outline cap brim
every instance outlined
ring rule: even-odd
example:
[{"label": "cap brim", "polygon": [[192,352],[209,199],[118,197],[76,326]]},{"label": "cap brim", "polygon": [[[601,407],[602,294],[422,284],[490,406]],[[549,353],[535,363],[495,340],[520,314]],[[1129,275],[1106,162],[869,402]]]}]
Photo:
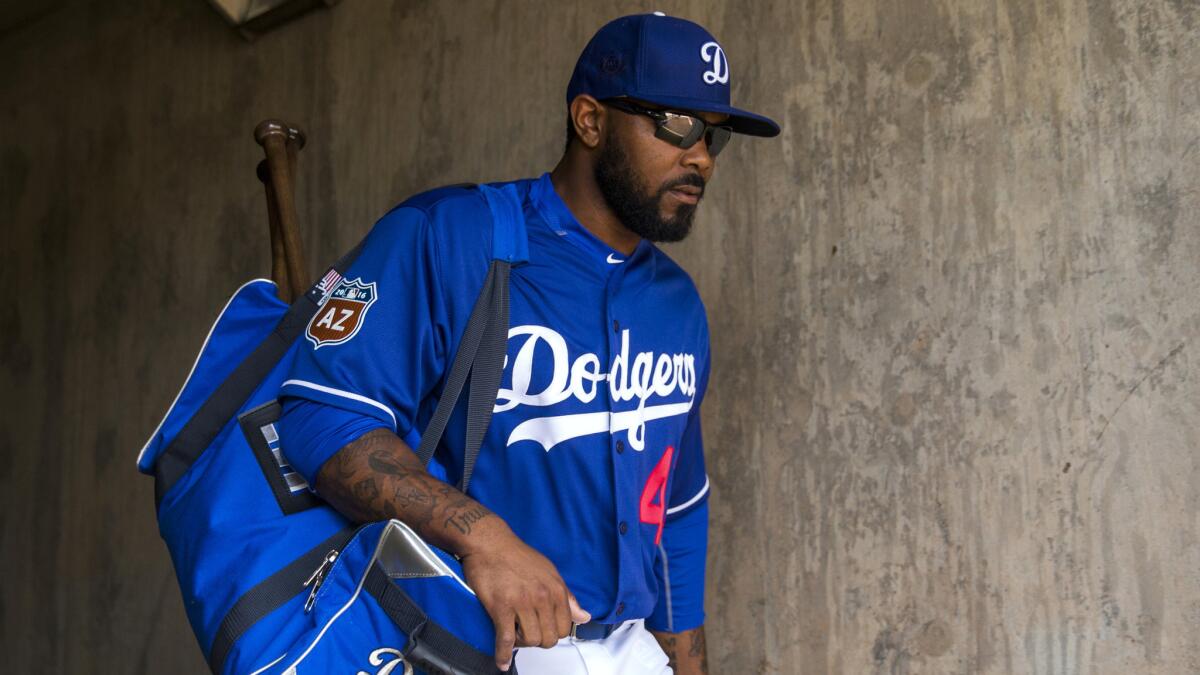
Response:
[{"label": "cap brim", "polygon": [[778,136],[781,130],[778,124],[767,117],[746,111],[731,107],[729,111],[730,117],[729,124],[735,133],[763,137],[773,137]]},{"label": "cap brim", "polygon": [[727,114],[730,118],[723,124],[728,124],[734,133],[763,137],[774,137],[780,133],[779,125],[767,117],[731,106],[718,104],[708,101],[680,97],[660,96],[631,96],[639,100],[682,111],[707,112]]}]

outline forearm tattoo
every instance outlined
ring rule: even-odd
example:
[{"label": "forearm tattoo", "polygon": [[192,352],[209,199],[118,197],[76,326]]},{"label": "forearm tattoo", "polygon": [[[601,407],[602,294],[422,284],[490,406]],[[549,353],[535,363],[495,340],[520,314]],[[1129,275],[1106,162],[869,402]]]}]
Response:
[{"label": "forearm tattoo", "polygon": [[677,638],[673,636],[668,637],[659,637],[659,643],[668,658],[668,665],[673,672],[678,672]]},{"label": "forearm tattoo", "polygon": [[379,429],[366,434],[337,452],[321,469],[316,480],[317,489],[323,498],[349,518],[357,522],[367,522],[395,518],[403,521],[427,539],[444,546],[456,537],[469,536],[477,524],[493,515],[490,511],[452,486],[429,475],[414,454],[390,431]]},{"label": "forearm tattoo", "polygon": [[690,637],[689,656],[699,664],[699,673],[708,674],[706,641],[705,632],[702,626],[690,632]]},{"label": "forearm tattoo", "polygon": [[706,675],[708,671],[706,642],[704,626],[692,630],[679,633],[654,632],[654,635],[667,657],[669,666],[676,675]]},{"label": "forearm tattoo", "polygon": [[443,526],[448,528],[452,526],[463,535],[470,535],[473,525],[487,517],[490,513],[482,506],[476,506],[456,513],[447,518]]}]

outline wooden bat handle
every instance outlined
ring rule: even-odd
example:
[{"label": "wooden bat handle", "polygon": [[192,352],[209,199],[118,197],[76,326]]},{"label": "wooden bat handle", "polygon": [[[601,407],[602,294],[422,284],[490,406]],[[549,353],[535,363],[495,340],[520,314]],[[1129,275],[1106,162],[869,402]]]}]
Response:
[{"label": "wooden bat handle", "polygon": [[286,263],[287,281],[291,291],[291,298],[299,298],[307,289],[308,280],[299,231],[287,146],[288,142],[288,126],[277,120],[265,120],[255,128],[255,139],[264,148],[271,184],[278,206],[278,217]]},{"label": "wooden bat handle", "polygon": [[290,286],[288,280],[286,265],[286,257],[279,218],[277,199],[272,186],[269,169],[265,159],[259,162],[256,169],[257,178],[263,183],[267,201],[267,209],[269,222],[272,264],[271,277],[277,286],[277,295],[281,300],[290,304],[292,300]]},{"label": "wooden bat handle", "polygon": [[287,126],[287,142],[286,144],[290,177],[294,184],[298,176],[298,151],[302,149],[306,143],[306,137],[303,131],[294,127]]}]

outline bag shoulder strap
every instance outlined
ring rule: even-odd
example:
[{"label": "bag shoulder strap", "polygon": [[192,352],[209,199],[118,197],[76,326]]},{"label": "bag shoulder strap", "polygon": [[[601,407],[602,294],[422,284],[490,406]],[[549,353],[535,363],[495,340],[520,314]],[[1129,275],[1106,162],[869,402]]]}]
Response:
[{"label": "bag shoulder strap", "polygon": [[459,344],[437,407],[417,449],[417,455],[423,466],[431,460],[469,376],[470,380],[463,470],[459,489],[466,493],[492,413],[502,374],[509,327],[509,277],[511,266],[529,261],[528,246],[523,209],[523,196],[514,183],[500,186],[481,185],[480,189],[488,203],[493,222],[493,241],[492,262]]},{"label": "bag shoulder strap", "polygon": [[507,261],[512,267],[529,261],[528,240],[524,215],[524,195],[515,183],[496,185],[484,185],[478,186],[487,201],[493,218],[493,259]]}]

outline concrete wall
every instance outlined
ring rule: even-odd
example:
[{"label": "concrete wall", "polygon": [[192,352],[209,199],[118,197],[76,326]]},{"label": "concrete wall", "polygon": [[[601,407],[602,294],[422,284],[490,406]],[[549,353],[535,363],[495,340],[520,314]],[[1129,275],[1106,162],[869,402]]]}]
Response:
[{"label": "concrete wall", "polygon": [[135,452],[173,396],[214,313],[240,280],[266,273],[265,216],[250,129],[265,116],[291,119],[310,131],[299,187],[308,248],[323,261],[350,245],[384,209],[409,193],[438,184],[536,174],[552,165],[562,145],[563,90],[578,51],[595,28],[620,13],[658,9],[700,20],[722,39],[732,61],[736,98],[781,119],[785,133],[776,141],[737,140],[722,157],[694,238],[672,250],[696,279],[710,311],[717,357],[705,419],[714,492],[709,612],[714,673],[1200,673],[1200,389],[1200,227],[1200,6],[1193,0],[943,0],[764,2],[437,2],[349,0],[246,44],[200,0],[144,0],[137,2],[72,2],[0,37],[0,281],[8,299],[0,313],[0,638],[10,672],[203,672],[153,519],[151,482],[132,471]]}]

